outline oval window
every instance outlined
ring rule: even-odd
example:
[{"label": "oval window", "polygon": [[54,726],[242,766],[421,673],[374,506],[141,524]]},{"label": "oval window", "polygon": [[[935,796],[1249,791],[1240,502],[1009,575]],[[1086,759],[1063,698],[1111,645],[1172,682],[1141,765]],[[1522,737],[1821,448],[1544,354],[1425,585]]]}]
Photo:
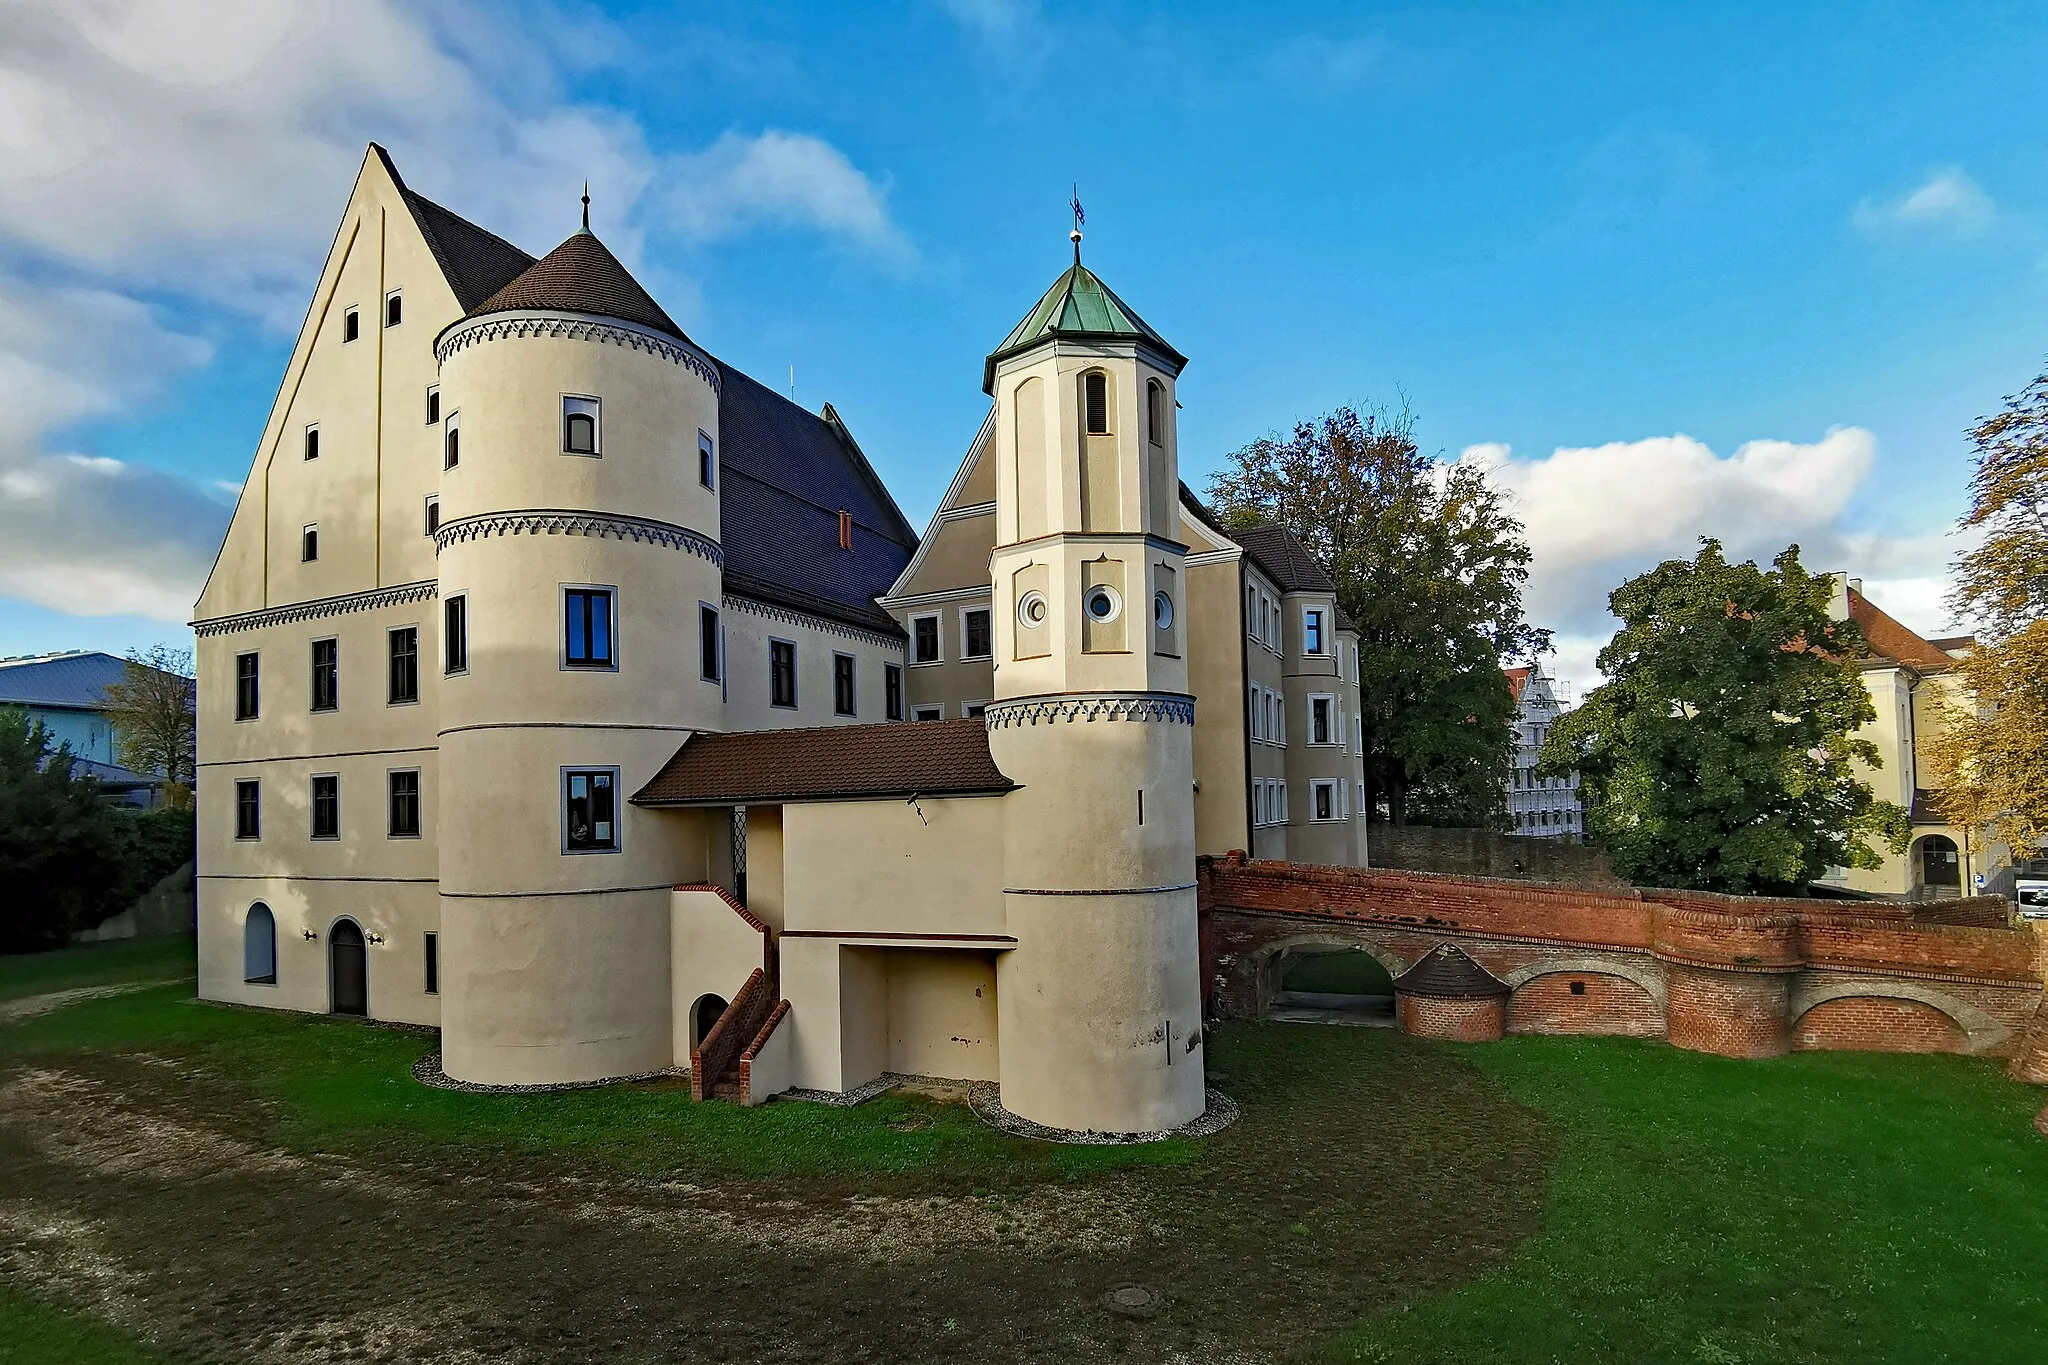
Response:
[{"label": "oval window", "polygon": [[1087,590],[1084,600],[1085,609],[1089,617],[1098,622],[1108,622],[1116,619],[1120,611],[1120,601],[1114,589],[1105,585],[1098,585]]},{"label": "oval window", "polygon": [[1172,627],[1174,616],[1173,601],[1168,593],[1161,591],[1156,593],[1153,605],[1155,628],[1162,631],[1168,630]]},{"label": "oval window", "polygon": [[1026,593],[1019,601],[1017,612],[1018,621],[1022,627],[1036,629],[1044,623],[1047,613],[1047,603],[1043,593],[1034,590]]}]

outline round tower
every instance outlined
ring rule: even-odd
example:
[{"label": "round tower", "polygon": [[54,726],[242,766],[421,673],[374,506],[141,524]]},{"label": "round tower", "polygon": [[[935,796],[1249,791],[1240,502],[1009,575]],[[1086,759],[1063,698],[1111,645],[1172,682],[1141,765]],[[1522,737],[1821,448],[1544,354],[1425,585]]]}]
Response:
[{"label": "round tower", "polygon": [[442,619],[440,838],[443,1067],[452,1078],[491,1084],[552,1084],[642,1073],[671,1066],[668,887],[703,873],[660,818],[626,804],[689,730],[721,728],[721,685],[698,676],[700,610],[722,600],[717,465],[719,372],[586,227],[438,338],[444,439],[437,546]]},{"label": "round tower", "polygon": [[1054,1128],[1131,1133],[1169,1129],[1197,1118],[1205,1107],[1193,809],[1193,708],[1185,656],[1185,546],[1178,541],[1174,384],[1186,361],[1078,261],[1073,265],[988,360],[984,386],[995,400],[998,449],[997,546],[991,558],[996,646],[995,699],[986,712],[992,757],[1020,787],[1005,797],[1004,879],[1007,925],[1018,946],[999,957],[1000,1089],[1006,1109]]}]

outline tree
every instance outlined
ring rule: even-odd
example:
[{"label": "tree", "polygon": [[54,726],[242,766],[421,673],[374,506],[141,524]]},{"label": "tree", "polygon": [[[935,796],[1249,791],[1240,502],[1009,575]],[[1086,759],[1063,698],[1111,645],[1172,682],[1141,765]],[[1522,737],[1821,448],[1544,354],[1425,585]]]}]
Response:
[{"label": "tree", "polygon": [[52,747],[45,727],[20,708],[0,708],[0,888],[0,952],[16,952],[63,945],[75,930],[95,924],[115,909],[131,886],[136,831],[131,820],[105,802],[94,779],[74,774],[74,761],[68,747]]},{"label": "tree", "polygon": [[1507,827],[1504,785],[1513,753],[1515,704],[1500,668],[1502,659],[1530,657],[1547,646],[1548,635],[1523,621],[1521,595],[1530,556],[1519,525],[1478,466],[1442,463],[1418,452],[1410,413],[1359,412],[1347,407],[1236,451],[1209,487],[1218,516],[1234,530],[1272,521],[1288,527],[1332,574],[1340,606],[1359,627],[1366,810],[1394,821]]},{"label": "tree", "polygon": [[115,729],[118,759],[124,766],[144,774],[161,774],[175,787],[189,788],[195,779],[196,744],[192,652],[159,644],[146,651],[129,651],[122,681],[106,688],[110,719]]},{"label": "tree", "polygon": [[1880,763],[1875,746],[1855,734],[1876,712],[1850,661],[1867,650],[1858,629],[1829,618],[1831,582],[1802,568],[1795,545],[1778,555],[1769,570],[1725,561],[1720,543],[1706,538],[1693,561],[1669,561],[1623,584],[1608,600],[1622,627],[1598,656],[1607,681],[1552,726],[1537,770],[1545,776],[1579,771],[1588,800],[1587,828],[1609,852],[1618,873],[1637,884],[1747,893],[1796,891],[1834,866],[1878,867],[1873,837],[1900,853],[1906,847],[1906,812],[1874,795],[1852,772],[1852,760]]},{"label": "tree", "polygon": [[2020,854],[2048,852],[2048,374],[2044,374],[1971,431],[1977,462],[1971,483],[1972,505],[1959,527],[1983,532],[1983,540],[1957,560],[1950,609],[1979,628],[1980,643],[1958,666],[1964,696],[1952,698],[1942,726],[1927,746],[1930,767],[1942,778],[1940,803],[1943,816],[1962,827],[1989,827]]}]

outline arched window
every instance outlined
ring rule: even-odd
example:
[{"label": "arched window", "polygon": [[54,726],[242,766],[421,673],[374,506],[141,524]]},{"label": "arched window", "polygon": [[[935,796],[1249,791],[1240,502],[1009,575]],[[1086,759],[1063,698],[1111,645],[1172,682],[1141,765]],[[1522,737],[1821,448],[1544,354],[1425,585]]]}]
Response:
[{"label": "arched window", "polygon": [[1085,432],[1090,435],[1109,435],[1107,377],[1103,371],[1090,371],[1084,378]]},{"label": "arched window", "polygon": [[1157,381],[1148,381],[1147,390],[1148,438],[1152,445],[1161,445],[1165,444],[1166,421],[1164,387]]},{"label": "arched window", "polygon": [[565,453],[585,455],[599,454],[599,403],[595,398],[569,396],[563,399],[563,449]]},{"label": "arched window", "polygon": [[276,940],[274,916],[265,903],[256,902],[249,908],[244,925],[244,953],[245,983],[276,985]]}]

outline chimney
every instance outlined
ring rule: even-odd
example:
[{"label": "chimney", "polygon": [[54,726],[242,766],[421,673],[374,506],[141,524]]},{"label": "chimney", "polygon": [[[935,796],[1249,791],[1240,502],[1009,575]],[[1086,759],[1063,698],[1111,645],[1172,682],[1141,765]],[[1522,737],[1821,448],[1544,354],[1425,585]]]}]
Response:
[{"label": "chimney", "polygon": [[839,533],[839,548],[848,551],[852,549],[853,520],[850,512],[844,508],[840,508],[838,513]]}]

